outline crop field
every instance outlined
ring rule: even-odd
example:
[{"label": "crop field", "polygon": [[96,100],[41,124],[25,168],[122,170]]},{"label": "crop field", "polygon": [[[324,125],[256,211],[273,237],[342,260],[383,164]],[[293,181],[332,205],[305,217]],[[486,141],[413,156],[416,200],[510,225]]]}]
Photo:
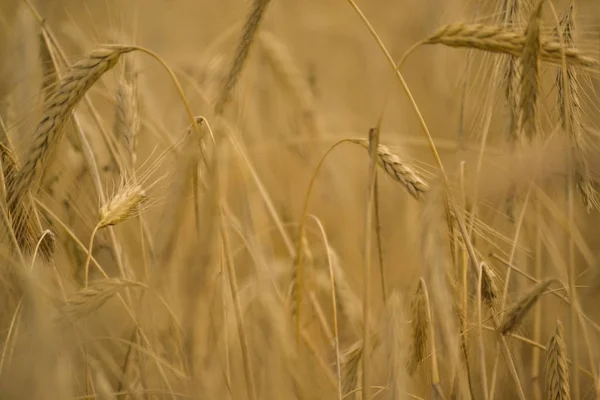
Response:
[{"label": "crop field", "polygon": [[385,400],[600,399],[600,107],[600,2],[589,0],[0,0],[0,399],[178,399],[237,400],[290,399]]}]

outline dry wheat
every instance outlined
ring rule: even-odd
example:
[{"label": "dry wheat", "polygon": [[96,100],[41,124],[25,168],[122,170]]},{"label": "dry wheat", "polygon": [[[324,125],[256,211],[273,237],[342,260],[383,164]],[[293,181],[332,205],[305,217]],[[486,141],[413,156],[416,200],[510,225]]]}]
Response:
[{"label": "dry wheat", "polygon": [[[385,145],[379,144],[377,151],[377,163],[390,177],[404,186],[412,197],[418,200],[428,191],[429,187],[428,183],[419,176],[414,168],[395,154]],[[363,146],[368,152],[369,148],[369,141],[365,139],[350,139],[351,142]]]},{"label": "dry wheat", "polygon": [[550,340],[547,348],[545,368],[545,385],[547,398],[551,400],[570,400],[569,365],[567,359],[567,352],[564,334],[564,329],[561,321],[557,319],[556,324],[556,329]]},{"label": "dry wheat", "polygon": [[513,331],[522,320],[548,287],[553,281],[551,278],[540,282],[531,289],[512,305],[508,309],[505,313],[503,318],[498,327],[498,331],[504,335],[505,335]]},{"label": "dry wheat", "polygon": [[[450,24],[442,27],[424,41],[424,44],[441,44],[451,47],[457,47],[474,48],[490,52],[508,54],[520,57],[524,50],[526,39],[523,34],[504,27],[491,25],[458,23],[459,24]],[[600,69],[600,62],[596,59],[575,48],[563,47],[556,39],[542,38],[541,43],[541,57],[543,61],[549,62],[557,65],[562,63],[562,53],[565,54],[568,64],[575,66],[596,70]]]}]

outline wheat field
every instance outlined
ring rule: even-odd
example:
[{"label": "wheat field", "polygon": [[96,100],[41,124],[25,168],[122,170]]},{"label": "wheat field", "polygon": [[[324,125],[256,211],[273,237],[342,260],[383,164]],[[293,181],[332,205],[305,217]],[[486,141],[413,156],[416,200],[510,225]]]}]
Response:
[{"label": "wheat field", "polygon": [[596,87],[600,76],[600,4],[593,0],[308,0],[1,0],[0,9],[0,399],[535,399],[600,399],[600,199],[600,137]]}]

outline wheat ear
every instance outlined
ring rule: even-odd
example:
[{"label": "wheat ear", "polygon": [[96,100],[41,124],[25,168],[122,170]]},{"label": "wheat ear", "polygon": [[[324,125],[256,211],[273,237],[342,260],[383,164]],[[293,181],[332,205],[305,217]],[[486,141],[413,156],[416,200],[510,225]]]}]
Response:
[{"label": "wheat ear", "polygon": [[[600,209],[600,200],[594,186],[591,178],[590,169],[586,156],[586,142],[582,119],[582,112],[577,73],[576,69],[568,65],[566,69],[566,82],[564,82],[563,75],[563,71],[559,70],[557,74],[558,106],[561,123],[564,129],[570,132],[573,149],[573,155],[576,169],[575,174],[576,183],[582,197],[583,202],[589,212],[592,208]],[[564,43],[569,48],[574,48],[574,32],[575,28],[573,16],[573,5],[571,5],[568,11],[562,20],[557,30],[557,36],[560,35],[561,27]],[[569,100],[569,108],[565,107],[565,100]]]},{"label": "wheat ear", "polygon": [[[484,51],[507,54],[520,57],[523,52],[526,40],[523,34],[504,27],[491,25],[458,23],[459,24],[450,24],[442,27],[424,41],[423,44],[441,44],[452,47],[475,48]],[[562,56],[564,52],[568,64],[575,66],[596,70],[600,69],[600,62],[596,59],[575,48],[563,47],[555,39],[543,38],[541,42],[541,57],[543,61],[558,65],[562,64]]]},{"label": "wheat ear", "polygon": [[264,15],[267,7],[271,0],[254,0],[250,13],[242,30],[242,37],[238,44],[233,61],[226,79],[215,104],[214,110],[217,115],[223,114],[225,108],[231,99],[231,95],[236,85],[242,70],[247,60],[250,49],[253,43]]},{"label": "wheat ear", "polygon": [[[428,191],[429,187],[428,183],[419,176],[414,168],[403,160],[397,155],[392,152],[386,145],[379,144],[377,151],[377,163],[392,179],[402,184],[413,198],[420,200],[423,195]],[[369,141],[365,139],[349,139],[350,142],[360,145],[369,152]]]},{"label": "wheat ear", "polygon": [[[13,228],[21,246],[28,251],[35,245],[25,233],[34,225],[33,219],[34,215],[32,205],[28,195],[29,191],[34,191],[63,133],[63,129],[72,111],[92,85],[106,72],[116,65],[121,55],[135,49],[131,47],[119,46],[106,46],[93,51],[73,66],[65,77],[59,83],[54,93],[45,104],[44,110],[33,137],[27,156],[20,169],[11,180],[11,186],[9,190],[8,203],[12,218]],[[42,248],[42,254],[48,253]]]},{"label": "wheat ear", "polygon": [[564,329],[561,321],[557,319],[556,324],[556,329],[549,342],[546,355],[545,372],[545,387],[548,399],[555,400],[570,400],[569,366],[567,358],[567,353],[564,335]]},{"label": "wheat ear", "polygon": [[541,16],[543,0],[541,0],[531,16],[525,34],[525,41],[522,55],[520,59],[522,68],[521,72],[519,118],[517,130],[520,137],[524,136],[531,140],[537,133],[537,121],[536,117],[537,105],[537,101],[539,94],[541,62],[540,54],[541,48]]},{"label": "wheat ear", "polygon": [[554,281],[551,279],[540,282],[525,294],[510,307],[508,309],[505,313],[503,318],[497,330],[504,335],[505,335],[513,331],[524,318],[546,289]]},{"label": "wheat ear", "polygon": [[420,280],[416,291],[412,299],[410,307],[412,318],[412,343],[410,347],[410,358],[408,361],[407,367],[409,375],[413,375],[421,361],[423,360],[428,339],[428,314],[426,300],[424,291],[423,282]]}]

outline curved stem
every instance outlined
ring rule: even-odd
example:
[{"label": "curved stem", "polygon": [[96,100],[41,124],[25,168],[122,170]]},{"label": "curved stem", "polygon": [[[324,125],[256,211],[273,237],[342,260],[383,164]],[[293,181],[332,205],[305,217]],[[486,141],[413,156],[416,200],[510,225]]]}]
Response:
[{"label": "curved stem", "polygon": [[92,252],[92,250],[94,239],[99,227],[97,224],[96,226],[92,232],[89,243],[88,248],[85,265],[84,268],[84,287],[86,288],[88,287],[89,277],[89,268]]}]

